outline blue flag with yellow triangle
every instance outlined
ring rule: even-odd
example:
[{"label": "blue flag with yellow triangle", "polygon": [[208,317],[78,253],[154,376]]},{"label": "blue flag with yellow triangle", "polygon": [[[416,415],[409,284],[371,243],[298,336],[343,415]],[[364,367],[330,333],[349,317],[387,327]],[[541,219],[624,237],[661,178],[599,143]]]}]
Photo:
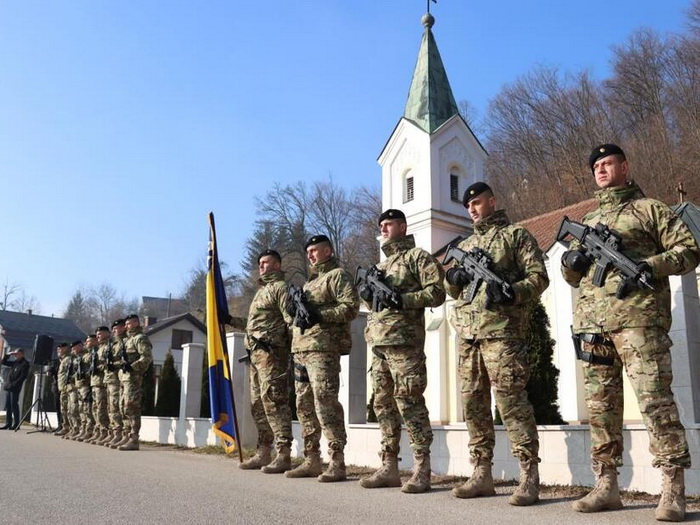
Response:
[{"label": "blue flag with yellow triangle", "polygon": [[210,234],[208,257],[208,269],[206,281],[206,316],[209,386],[211,417],[214,432],[221,440],[227,454],[237,450],[237,424],[236,420],[229,357],[225,337],[224,324],[230,318],[224,284],[219,263],[213,212],[209,214]]}]

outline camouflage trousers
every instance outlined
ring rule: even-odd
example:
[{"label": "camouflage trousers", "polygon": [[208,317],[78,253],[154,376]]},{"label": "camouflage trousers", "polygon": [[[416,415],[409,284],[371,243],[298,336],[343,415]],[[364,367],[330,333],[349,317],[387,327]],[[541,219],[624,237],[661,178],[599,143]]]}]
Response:
[{"label": "camouflage trousers", "polygon": [[73,387],[65,389],[63,393],[67,398],[66,403],[67,403],[65,412],[66,418],[70,425],[71,429],[80,429],[80,415],[78,403],[78,391]]},{"label": "camouflage trousers", "polygon": [[293,439],[292,433],[291,414],[288,379],[288,352],[283,349],[274,348],[269,352],[259,349],[251,352],[251,363],[249,370],[251,397],[251,410],[258,432],[258,446],[263,445],[271,446],[274,441],[278,450],[282,447],[290,447]]},{"label": "camouflage trousers", "polygon": [[62,415],[61,425],[65,428],[71,428],[71,424],[69,412],[69,392],[65,389],[59,391],[59,396],[58,403],[59,403]]},{"label": "camouflage trousers", "polygon": [[107,388],[104,386],[92,386],[92,414],[97,428],[102,431],[109,429],[108,406]]},{"label": "camouflage trousers", "polygon": [[433,440],[433,434],[430,424],[429,415],[423,394],[427,386],[426,357],[422,346],[393,345],[375,347],[371,370],[374,398],[373,407],[380,427],[382,438],[381,444],[382,452],[399,453],[401,433],[401,420],[405,423],[413,452],[430,454],[430,447]]},{"label": "camouflage trousers", "polygon": [[95,422],[92,413],[92,409],[91,388],[88,386],[78,387],[78,407],[82,429],[90,434],[94,429],[94,424]]},{"label": "camouflage trousers", "polygon": [[492,387],[497,406],[511,443],[511,453],[521,460],[538,459],[539,442],[533,409],[525,390],[530,374],[528,355],[523,341],[515,339],[493,339],[471,340],[461,339],[459,347],[459,364],[460,388],[465,420],[470,436],[469,445],[472,461],[476,462],[482,459],[492,461],[495,442],[495,433],[491,405],[491,393]]},{"label": "camouflage trousers", "polygon": [[131,373],[126,380],[121,381],[120,386],[120,405],[123,418],[123,431],[128,433],[132,436],[138,438],[141,425],[142,395],[142,376]]},{"label": "camouflage trousers", "polygon": [[347,441],[343,408],[338,399],[340,384],[340,355],[336,352],[302,352],[294,354],[295,384],[297,416],[301,426],[304,443],[304,451],[309,452],[317,452],[320,447],[320,440],[322,430],[329,444],[329,449],[342,451]]},{"label": "camouflage trousers", "polygon": [[620,330],[606,335],[606,339],[614,346],[583,344],[585,351],[602,356],[611,357],[615,360],[612,366],[583,362],[587,404],[590,423],[592,447],[591,455],[593,462],[611,466],[621,466],[623,447],[622,425],[623,415],[623,383],[622,372],[623,366],[635,392],[644,423],[648,431],[650,442],[650,450],[654,457],[653,466],[681,467],[688,468],[691,462],[685,434],[671,388],[672,372],[670,347],[672,343],[665,331],[658,327],[642,327]]},{"label": "camouflage trousers", "polygon": [[120,404],[120,382],[107,382],[107,406],[110,430],[122,429],[122,414]]}]

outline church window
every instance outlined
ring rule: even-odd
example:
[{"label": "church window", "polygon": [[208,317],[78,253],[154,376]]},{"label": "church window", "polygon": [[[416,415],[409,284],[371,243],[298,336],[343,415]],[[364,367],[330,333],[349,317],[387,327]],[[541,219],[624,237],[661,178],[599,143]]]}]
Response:
[{"label": "church window", "polygon": [[451,200],[456,202],[460,202],[459,187],[459,176],[453,173],[454,174],[450,174],[450,196]]},{"label": "church window", "polygon": [[414,179],[411,175],[405,179],[405,195],[404,202],[408,202],[414,200]]}]

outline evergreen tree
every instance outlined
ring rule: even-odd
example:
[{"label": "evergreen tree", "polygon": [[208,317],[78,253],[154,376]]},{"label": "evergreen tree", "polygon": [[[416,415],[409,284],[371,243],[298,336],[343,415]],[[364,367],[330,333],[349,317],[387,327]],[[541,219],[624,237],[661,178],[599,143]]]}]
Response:
[{"label": "evergreen tree", "polygon": [[142,385],[142,415],[147,416],[151,416],[155,415],[154,409],[155,395],[155,382],[154,367],[151,363],[144,374]]},{"label": "evergreen tree", "polygon": [[[559,371],[553,364],[554,341],[549,334],[550,324],[548,316],[540,300],[530,311],[529,318],[528,334],[526,341],[530,365],[530,378],[526,388],[529,400],[533,406],[535,420],[538,425],[558,425],[567,424],[562,418],[559,412],[558,399],[558,383]],[[499,425],[503,424],[499,413],[496,409],[495,424]]]},{"label": "evergreen tree", "polygon": [[203,355],[202,376],[201,398],[200,411],[200,417],[205,418],[210,418],[211,416],[210,396],[209,389],[209,371],[207,350],[206,349]]},{"label": "evergreen tree", "polygon": [[526,341],[529,355],[531,375],[527,387],[528,397],[533,406],[537,424],[548,425],[566,424],[559,413],[558,398],[558,384],[559,370],[554,366],[553,357],[555,341],[550,337],[550,322],[542,302],[538,301],[532,309],[530,313],[528,336]]},{"label": "evergreen tree", "polygon": [[158,398],[155,407],[155,415],[162,417],[178,417],[180,408],[180,399],[181,381],[174,364],[173,354],[169,351],[166,356],[161,373]]}]

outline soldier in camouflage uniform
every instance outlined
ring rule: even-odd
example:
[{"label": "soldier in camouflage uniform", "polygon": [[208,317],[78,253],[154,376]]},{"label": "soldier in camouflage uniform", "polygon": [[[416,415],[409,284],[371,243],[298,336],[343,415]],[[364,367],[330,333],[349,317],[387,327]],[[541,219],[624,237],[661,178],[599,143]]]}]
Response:
[{"label": "soldier in camouflage uniform", "polygon": [[86,350],[81,355],[82,358],[80,371],[83,377],[82,384],[78,389],[79,397],[79,406],[81,418],[83,422],[83,430],[76,440],[84,442],[88,442],[93,436],[95,429],[95,420],[93,416],[93,400],[91,384],[92,378],[92,372],[91,370],[93,350],[97,350],[97,340],[95,334],[91,334],[86,337],[85,346]]},{"label": "soldier in camouflage uniform", "polygon": [[105,356],[105,370],[104,381],[107,387],[108,405],[108,413],[110,428],[110,433],[107,439],[103,440],[102,443],[105,447],[116,448],[123,439],[123,418],[122,409],[120,401],[120,383],[119,374],[121,363],[121,356],[125,349],[126,331],[125,320],[120,318],[116,320],[112,323],[112,340],[107,342],[106,347],[103,351]]},{"label": "soldier in camouflage uniform", "polygon": [[62,415],[61,424],[61,428],[54,433],[59,436],[63,436],[69,433],[71,429],[70,422],[68,415],[68,405],[69,397],[67,389],[68,381],[67,377],[70,363],[70,358],[69,354],[70,344],[63,342],[57,346],[57,355],[59,360],[58,371],[56,377],[56,381],[59,394],[57,402],[59,404]]},{"label": "soldier in camouflage uniform", "polygon": [[120,450],[139,450],[139,434],[141,425],[142,389],[143,375],[152,362],[152,346],[148,337],[143,332],[138,315],[132,314],[125,318],[125,323],[127,334],[124,351],[120,356],[120,370],[119,375],[122,412],[123,416],[124,434],[122,441],[116,446]]},{"label": "soldier in camouflage uniform", "polygon": [[[329,238],[324,235],[315,235],[304,245],[311,265],[309,279],[303,288],[304,297],[312,316],[308,323],[303,323],[296,314],[293,331],[292,352],[294,356],[296,405],[304,443],[305,462],[284,474],[291,478],[318,476],[318,481],[325,482],[341,481],[346,479],[344,452],[346,437],[343,408],[338,399],[340,383],[340,356],[349,353],[351,346],[350,323],[357,315],[359,308],[359,299],[353,284],[353,277],[337,264]],[[320,453],[320,439],[322,430],[329,443],[330,464],[323,474]]]},{"label": "soldier in camouflage uniform", "polygon": [[[406,235],[407,227],[405,214],[401,210],[390,209],[381,214],[378,221],[383,242],[382,251],[387,258],[376,267],[384,274],[383,282],[399,293],[399,304],[369,314],[365,335],[368,346],[372,348],[373,354],[371,369],[374,397],[374,408],[382,435],[381,449],[382,465],[376,472],[360,481],[363,488],[396,487],[401,485],[398,468],[398,457],[401,434],[401,420],[405,422],[414,456],[414,469],[412,477],[402,488],[403,493],[422,493],[430,488],[430,448],[433,438],[428,411],[423,394],[427,386],[426,356],[424,351],[425,333],[425,307],[439,307],[445,301],[444,273],[441,265],[431,254],[415,246],[413,235]],[[368,285],[362,285],[358,291],[370,310],[374,298],[372,290]]]},{"label": "soldier in camouflage uniform", "polygon": [[[290,334],[284,315],[289,303],[280,254],[274,250],[265,250],[258,257],[260,287],[252,301],[248,314],[246,345],[250,358],[249,370],[251,393],[251,410],[258,432],[257,452],[253,457],[238,466],[243,469],[261,469],[266,473],[283,473],[291,468],[291,444],[293,439],[289,401],[288,372],[289,368]],[[277,450],[277,456],[271,464],[271,451],[273,439]]]},{"label": "soldier in camouflage uniform", "polygon": [[513,455],[520,460],[520,483],[509,499],[509,504],[521,506],[530,505],[539,500],[539,440],[532,406],[528,399],[526,388],[530,373],[527,350],[524,343],[530,308],[549,284],[542,253],[535,239],[526,229],[511,224],[504,210],[496,210],[496,199],[488,185],[478,181],[466,190],[463,201],[474,223],[474,234],[461,242],[458,247],[467,252],[475,248],[485,251],[493,261],[490,270],[508,283],[508,291],[497,285],[482,283],[471,304],[465,300],[470,277],[464,269],[457,266],[449,269],[446,274],[447,292],[456,300],[451,320],[459,335],[459,370],[464,416],[469,432],[470,455],[475,466],[473,475],[466,483],[451,492],[460,499],[495,495],[491,469],[495,437],[491,405],[491,388],[493,388],[497,407],[507,430]]},{"label": "soldier in camouflage uniform", "polygon": [[81,428],[80,414],[78,403],[78,392],[75,378],[78,368],[79,356],[78,352],[82,353],[82,341],[74,341],[71,345],[71,352],[67,357],[66,383],[64,388],[67,398],[67,403],[66,418],[70,425],[70,432],[61,436],[65,439],[74,439],[79,435]]},{"label": "soldier in camouflage uniform", "polygon": [[104,380],[105,372],[105,348],[109,341],[109,328],[106,326],[101,326],[96,329],[97,344],[90,349],[90,365],[91,377],[90,382],[92,394],[92,412],[95,423],[95,429],[91,439],[86,441],[92,444],[98,444],[102,441],[107,438],[109,430],[108,406],[108,399],[107,388]]},{"label": "soldier in camouflage uniform", "polygon": [[661,202],[645,197],[634,182],[628,181],[629,165],[622,149],[613,144],[603,144],[594,149],[588,161],[600,191],[596,193],[598,208],[585,216],[583,222],[591,227],[602,222],[621,236],[623,253],[643,266],[646,276],[652,278],[653,290],[641,286],[633,289],[621,300],[615,296],[622,277],[614,268],[608,272],[602,287],[592,284],[594,269],[584,247],[574,241],[562,259],[562,273],[569,284],[579,289],[574,318],[574,331],[582,340],[582,349],[589,360],[583,364],[591,433],[593,469],[597,476],[597,484],[593,491],[573,505],[576,511],[589,512],[621,508],[616,468],[622,465],[623,366],[635,391],[644,422],[648,430],[654,466],[662,468],[663,478],[662,494],[655,517],[663,521],[682,521],[685,514],[684,469],[690,467],[690,456],[685,434],[671,389],[672,375],[669,331],[671,323],[671,298],[668,276],[684,274],[693,270],[700,260],[700,252],[690,232],[680,218]]},{"label": "soldier in camouflage uniform", "polygon": [[84,439],[90,425],[88,419],[88,412],[87,408],[89,401],[90,390],[89,389],[89,379],[87,376],[87,365],[84,361],[84,343],[81,341],[75,341],[71,348],[73,373],[72,377],[73,383],[73,389],[71,392],[71,403],[73,407],[71,411],[78,420],[76,432],[70,435],[70,439],[82,441]]}]

